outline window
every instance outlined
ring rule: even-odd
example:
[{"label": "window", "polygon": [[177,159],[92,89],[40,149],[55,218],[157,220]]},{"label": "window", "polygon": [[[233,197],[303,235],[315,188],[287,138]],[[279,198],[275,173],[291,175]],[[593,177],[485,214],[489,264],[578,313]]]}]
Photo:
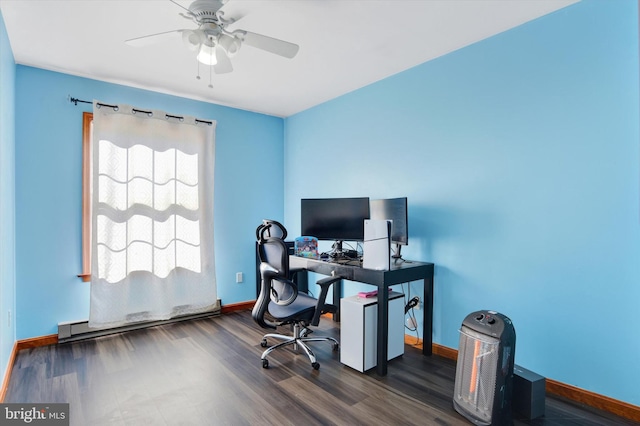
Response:
[{"label": "window", "polygon": [[85,282],[89,282],[91,278],[91,184],[90,174],[91,170],[91,150],[90,152],[93,117],[93,113],[84,112],[82,122],[82,272],[78,276]]}]

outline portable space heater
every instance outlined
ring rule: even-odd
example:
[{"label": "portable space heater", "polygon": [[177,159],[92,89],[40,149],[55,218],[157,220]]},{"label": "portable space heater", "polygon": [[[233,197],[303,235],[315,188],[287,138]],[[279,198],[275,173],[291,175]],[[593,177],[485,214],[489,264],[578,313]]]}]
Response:
[{"label": "portable space heater", "polygon": [[460,338],[455,380],[453,401],[455,410],[476,425],[511,425],[511,404],[516,334],[511,320],[504,315],[493,311],[479,311],[470,314],[464,319],[460,331]]}]

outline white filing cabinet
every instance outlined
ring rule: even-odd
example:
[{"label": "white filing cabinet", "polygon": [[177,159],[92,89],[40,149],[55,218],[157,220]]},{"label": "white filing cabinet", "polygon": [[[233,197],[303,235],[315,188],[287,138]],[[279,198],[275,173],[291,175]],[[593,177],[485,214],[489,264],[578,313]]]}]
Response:
[{"label": "white filing cabinet", "polygon": [[[368,370],[376,366],[377,362],[377,297],[363,298],[356,295],[340,299],[340,306],[341,323],[340,328],[340,362],[361,372]],[[388,334],[388,361],[404,354],[404,294],[396,292],[389,292],[388,315],[389,319]]]}]

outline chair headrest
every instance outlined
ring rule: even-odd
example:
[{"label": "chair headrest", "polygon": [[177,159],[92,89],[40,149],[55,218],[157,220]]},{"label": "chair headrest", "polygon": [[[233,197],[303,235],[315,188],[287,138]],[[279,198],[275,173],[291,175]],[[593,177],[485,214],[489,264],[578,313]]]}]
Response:
[{"label": "chair headrest", "polygon": [[287,231],[285,227],[277,221],[268,219],[264,219],[261,225],[258,226],[256,230],[256,236],[258,243],[263,243],[267,238],[274,237],[279,238],[285,240],[287,236]]}]

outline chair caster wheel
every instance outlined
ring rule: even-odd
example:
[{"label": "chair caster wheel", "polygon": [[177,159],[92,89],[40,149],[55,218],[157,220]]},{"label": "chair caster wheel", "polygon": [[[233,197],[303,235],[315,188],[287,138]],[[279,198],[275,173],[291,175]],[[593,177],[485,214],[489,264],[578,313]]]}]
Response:
[{"label": "chair caster wheel", "polygon": [[263,348],[267,347],[267,340],[265,339],[263,339],[260,344]]},{"label": "chair caster wheel", "polygon": [[320,364],[318,362],[314,362],[313,361],[312,366],[314,370],[318,370],[320,368]]},{"label": "chair caster wheel", "polygon": [[269,363],[267,359],[263,359],[262,362],[262,367],[266,369],[267,368],[269,367]]}]

